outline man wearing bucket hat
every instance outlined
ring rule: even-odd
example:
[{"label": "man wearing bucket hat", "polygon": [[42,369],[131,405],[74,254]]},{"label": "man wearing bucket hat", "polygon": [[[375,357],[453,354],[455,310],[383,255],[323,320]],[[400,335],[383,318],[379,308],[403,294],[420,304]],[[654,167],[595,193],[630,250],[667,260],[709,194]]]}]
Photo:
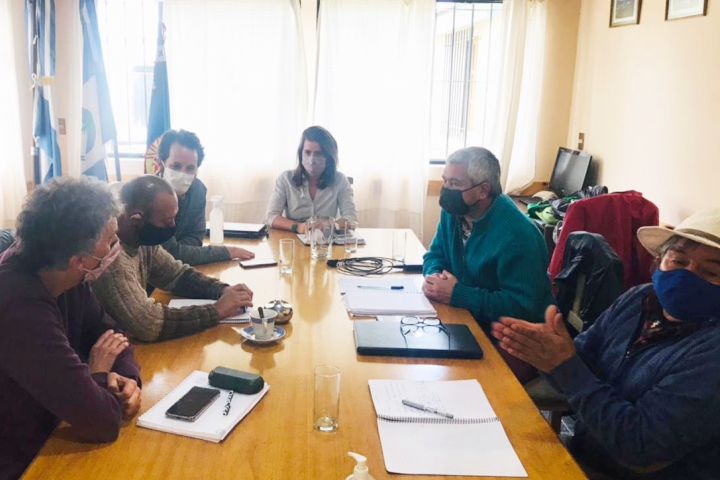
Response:
[{"label": "man wearing bucket hat", "polygon": [[492,332],[503,349],[546,373],[549,380],[562,390],[576,415],[575,435],[568,445],[592,478],[600,471],[625,479],[716,479],[720,468],[720,295],[720,209],[707,209],[691,215],[674,230],[658,227],[644,227],[638,230],[638,239],[656,258],[657,268],[652,277],[652,283],[635,287],[624,294],[587,330],[572,340],[566,330],[561,316],[553,306],[547,308],[545,324],[535,324],[512,318],[503,318],[493,325]]}]

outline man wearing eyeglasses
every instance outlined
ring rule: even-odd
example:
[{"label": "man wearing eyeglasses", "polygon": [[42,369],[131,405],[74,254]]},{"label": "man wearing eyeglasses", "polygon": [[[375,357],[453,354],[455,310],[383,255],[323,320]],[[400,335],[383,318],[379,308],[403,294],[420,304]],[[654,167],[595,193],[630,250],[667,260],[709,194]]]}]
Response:
[{"label": "man wearing eyeglasses", "polygon": [[509,312],[522,312],[526,318],[536,322],[542,322],[546,305],[554,303],[547,271],[549,259],[545,243],[537,227],[519,211],[510,198],[502,193],[499,161],[489,150],[478,147],[470,147],[457,151],[448,157],[443,176],[443,185],[440,197],[441,217],[435,236],[424,258],[423,272],[425,276],[423,291],[429,299],[469,310],[485,331],[489,332],[490,322],[502,316],[513,316]]}]

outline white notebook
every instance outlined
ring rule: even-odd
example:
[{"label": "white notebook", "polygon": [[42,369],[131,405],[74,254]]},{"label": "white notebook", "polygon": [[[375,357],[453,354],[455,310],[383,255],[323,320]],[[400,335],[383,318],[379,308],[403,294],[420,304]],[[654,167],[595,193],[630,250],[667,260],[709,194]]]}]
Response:
[{"label": "white notebook", "polygon": [[259,393],[252,395],[233,394],[230,411],[227,417],[223,415],[229,392],[221,389],[221,395],[193,422],[166,417],[165,412],[194,386],[213,388],[208,381],[208,372],[194,371],[166,396],[136,420],[138,426],[161,431],[205,440],[217,443],[223,440],[230,432],[250,411],[260,400],[271,387],[266,383]]},{"label": "white notebook", "polygon": [[[506,477],[527,477],[527,473],[516,454],[500,422],[489,403],[480,385],[476,380],[438,381],[369,380],[370,391],[378,418],[377,422],[386,470],[392,473],[427,475],[495,476]],[[440,415],[419,410],[404,405],[401,400],[407,400],[455,415],[452,420]]]},{"label": "white notebook", "polygon": [[392,315],[437,315],[436,311],[422,292],[416,292],[400,290],[374,290],[355,289],[348,291],[344,296],[342,301],[350,314],[363,316]]},{"label": "white notebook", "polygon": [[[173,308],[179,308],[198,305],[204,305],[215,304],[217,300],[193,299],[173,299],[168,303],[168,307]],[[238,314],[233,316],[222,319],[218,322],[221,324],[227,324],[248,323],[250,320],[250,315],[246,312],[238,312]]]}]

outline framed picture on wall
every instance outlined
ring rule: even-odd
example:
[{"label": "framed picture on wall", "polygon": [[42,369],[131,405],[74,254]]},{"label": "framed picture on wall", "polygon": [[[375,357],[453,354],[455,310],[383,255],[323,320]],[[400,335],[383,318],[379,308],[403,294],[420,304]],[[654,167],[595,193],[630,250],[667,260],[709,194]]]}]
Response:
[{"label": "framed picture on wall", "polygon": [[611,0],[610,27],[613,27],[638,24],[640,19],[641,0]]},{"label": "framed picture on wall", "polygon": [[666,0],[666,13],[665,20],[671,20],[695,16],[703,16],[707,15],[707,0]]}]

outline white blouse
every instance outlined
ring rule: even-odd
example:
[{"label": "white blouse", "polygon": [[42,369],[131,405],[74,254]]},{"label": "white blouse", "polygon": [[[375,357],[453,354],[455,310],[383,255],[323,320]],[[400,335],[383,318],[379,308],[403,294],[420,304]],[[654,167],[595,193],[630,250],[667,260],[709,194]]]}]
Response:
[{"label": "white blouse", "polygon": [[334,182],[330,185],[322,189],[318,188],[314,200],[310,196],[307,179],[303,178],[303,183],[299,188],[291,181],[295,170],[289,170],[284,172],[277,178],[275,188],[271,195],[266,212],[266,224],[270,228],[275,218],[285,212],[285,217],[296,222],[304,222],[313,216],[325,216],[336,217],[339,209],[340,217],[349,220],[357,221],[357,215],[354,203],[352,188],[346,176],[340,172],[336,172]]}]

